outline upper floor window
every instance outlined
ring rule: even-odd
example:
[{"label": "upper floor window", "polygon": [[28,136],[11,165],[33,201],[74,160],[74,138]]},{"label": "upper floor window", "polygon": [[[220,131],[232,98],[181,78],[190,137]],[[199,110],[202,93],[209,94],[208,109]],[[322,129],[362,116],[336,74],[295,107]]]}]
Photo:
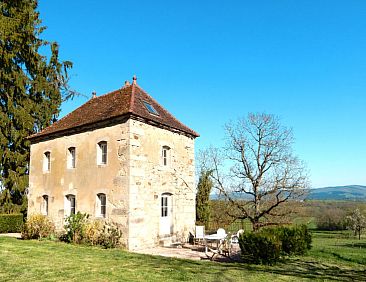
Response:
[{"label": "upper floor window", "polygon": [[162,149],[162,157],[161,155],[162,159],[162,164],[163,166],[167,166],[169,165],[170,153],[170,147],[166,146],[163,146]]},{"label": "upper floor window", "polygon": [[100,194],[97,194],[97,216],[99,216],[105,218],[106,216],[106,195],[102,193],[98,193]]},{"label": "upper floor window", "polygon": [[75,214],[76,208],[76,200],[75,195],[70,194],[66,196],[66,203],[65,210],[67,215],[71,215]]},{"label": "upper floor window", "polygon": [[97,163],[100,164],[107,164],[107,143],[106,141],[102,141],[98,143],[97,159]]},{"label": "upper floor window", "polygon": [[67,167],[70,168],[75,168],[76,166],[76,151],[75,147],[72,147],[68,148]]},{"label": "upper floor window", "polygon": [[46,215],[48,215],[48,207],[49,199],[48,195],[43,195],[42,198],[41,213],[41,214]]},{"label": "upper floor window", "polygon": [[44,172],[48,172],[50,171],[51,163],[51,155],[49,151],[48,151],[44,153],[43,162],[43,170]]}]

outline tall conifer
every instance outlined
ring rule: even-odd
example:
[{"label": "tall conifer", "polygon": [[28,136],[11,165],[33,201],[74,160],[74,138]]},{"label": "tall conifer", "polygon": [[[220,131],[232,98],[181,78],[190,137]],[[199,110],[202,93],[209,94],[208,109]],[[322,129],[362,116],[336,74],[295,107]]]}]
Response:
[{"label": "tall conifer", "polygon": [[[29,150],[30,145],[26,137],[41,130],[57,118],[60,108],[63,93],[67,80],[67,69],[72,66],[71,62],[60,62],[58,55],[58,45],[53,42],[48,42],[40,37],[45,28],[41,24],[37,8],[38,4],[36,0],[0,0],[0,7],[0,128],[0,212],[26,211],[26,199],[25,192],[28,185]],[[49,56],[42,55],[40,51],[46,47],[50,49]]]},{"label": "tall conifer", "polygon": [[209,170],[201,170],[201,173],[197,187],[196,202],[196,221],[201,224],[203,224],[207,227],[208,224],[210,219],[210,198],[209,200],[211,189],[212,191],[213,183],[210,177],[213,171]]}]

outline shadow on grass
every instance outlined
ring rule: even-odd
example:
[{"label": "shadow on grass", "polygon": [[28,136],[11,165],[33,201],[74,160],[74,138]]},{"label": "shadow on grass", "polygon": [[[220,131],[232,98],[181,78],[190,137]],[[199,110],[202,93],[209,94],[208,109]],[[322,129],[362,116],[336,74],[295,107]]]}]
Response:
[{"label": "shadow on grass", "polygon": [[205,278],[207,274],[216,277],[220,281],[237,281],[233,272],[240,273],[240,272],[247,277],[254,277],[261,273],[271,275],[277,275],[286,276],[290,278],[298,278],[320,280],[347,281],[365,281],[366,275],[366,267],[363,269],[354,269],[346,267],[327,264],[316,261],[308,260],[304,258],[294,258],[284,261],[273,266],[254,265],[234,262],[229,263],[221,262],[207,262],[187,260],[180,260],[150,256],[149,260],[145,262],[151,267],[156,270],[161,270],[165,272],[163,268],[169,265],[169,270],[174,270],[176,274],[180,272],[183,272],[189,275],[197,276],[197,266],[200,270],[200,274]]},{"label": "shadow on grass", "polygon": [[274,273],[285,275],[305,278],[326,280],[347,281],[365,281],[366,273],[366,268],[363,270],[357,270],[330,265],[312,261],[308,261],[301,259],[293,259],[285,264],[282,264],[275,266],[268,270]]},{"label": "shadow on grass", "polygon": [[[322,250],[319,252],[330,255],[336,258],[341,261],[356,263],[364,266],[366,263],[366,258],[362,258],[360,259],[356,257],[347,257],[342,255],[338,253],[329,251]],[[366,276],[365,279],[366,281]]]},{"label": "shadow on grass", "polygon": [[364,243],[365,242],[360,242],[360,243],[344,244],[343,245],[343,246],[352,248],[356,248],[360,249],[362,248],[366,249],[366,242]]}]

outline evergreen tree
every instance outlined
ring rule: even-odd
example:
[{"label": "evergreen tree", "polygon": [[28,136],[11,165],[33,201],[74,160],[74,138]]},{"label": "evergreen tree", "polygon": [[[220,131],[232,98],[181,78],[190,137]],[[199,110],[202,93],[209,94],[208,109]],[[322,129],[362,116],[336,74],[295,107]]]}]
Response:
[{"label": "evergreen tree", "polygon": [[[26,137],[41,130],[57,118],[60,108],[63,93],[67,93],[66,89],[67,83],[67,69],[72,66],[71,62],[59,62],[58,51],[58,44],[41,39],[40,36],[44,30],[37,9],[38,4],[36,0],[0,0],[0,7],[0,128],[0,212],[26,212],[26,197],[25,192],[28,185],[29,143]],[[39,50],[47,47],[51,50],[49,57],[42,55]]]},{"label": "evergreen tree", "polygon": [[210,218],[210,207],[209,198],[210,194],[213,184],[212,180],[210,178],[211,173],[212,175],[212,171],[208,170],[202,170],[201,173],[197,187],[196,202],[196,221],[201,223],[207,226],[208,223]]}]

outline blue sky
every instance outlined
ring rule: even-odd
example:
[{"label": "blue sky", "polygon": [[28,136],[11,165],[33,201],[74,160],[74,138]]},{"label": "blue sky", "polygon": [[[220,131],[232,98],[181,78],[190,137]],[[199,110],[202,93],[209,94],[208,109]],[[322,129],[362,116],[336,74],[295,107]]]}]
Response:
[{"label": "blue sky", "polygon": [[[216,146],[224,143],[223,124],[253,112],[265,112],[278,115],[284,125],[293,128],[295,138],[294,151],[309,167],[313,187],[354,184],[366,185],[366,119],[365,115],[366,97],[366,0],[335,1],[295,1],[289,0],[273,1],[115,1],[99,1],[71,0],[53,1],[39,0],[39,9],[43,22],[48,28],[43,34],[43,38],[60,43],[60,58],[74,62],[70,86],[89,97],[94,89],[99,95],[119,88],[136,73],[138,84],[185,124],[201,134],[196,143],[197,150],[205,148],[211,144]],[[62,116],[84,103],[88,99],[80,97],[62,106]]]}]

